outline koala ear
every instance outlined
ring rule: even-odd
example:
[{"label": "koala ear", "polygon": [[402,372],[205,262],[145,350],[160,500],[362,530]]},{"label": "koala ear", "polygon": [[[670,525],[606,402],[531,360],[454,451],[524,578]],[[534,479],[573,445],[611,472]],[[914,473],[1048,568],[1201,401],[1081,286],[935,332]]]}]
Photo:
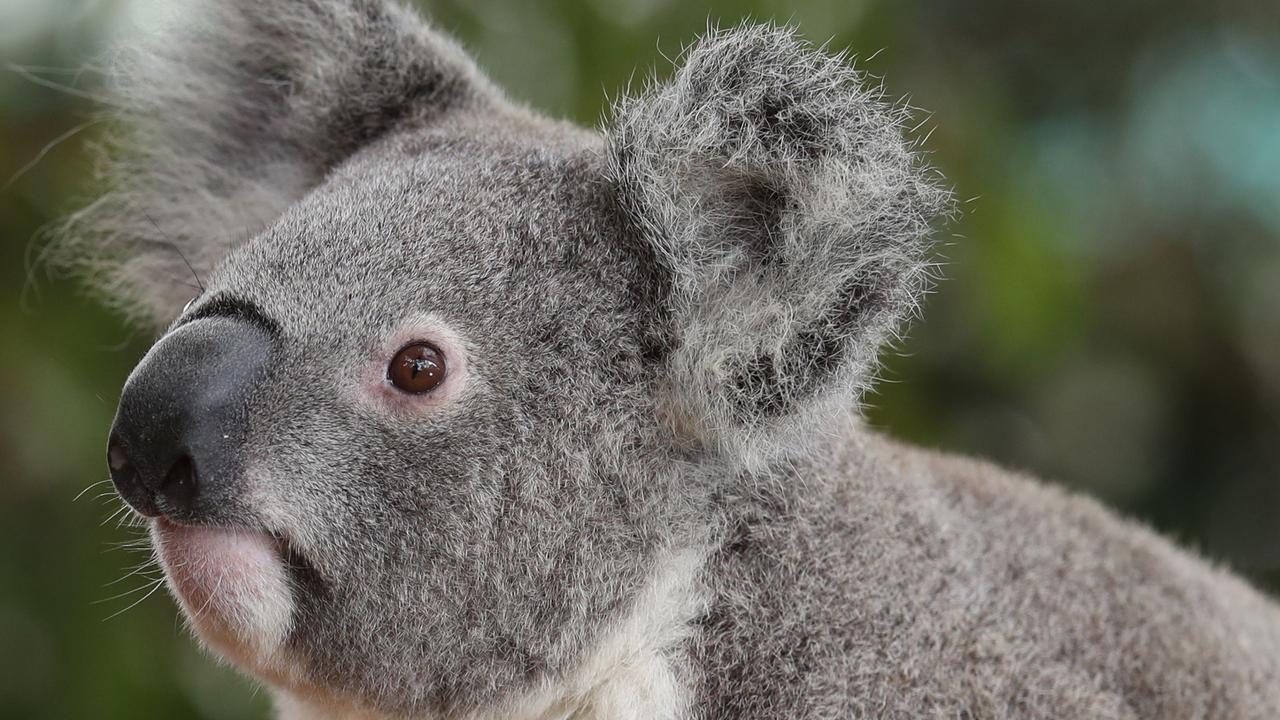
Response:
[{"label": "koala ear", "polygon": [[666,285],[662,315],[670,319],[666,402],[675,428],[703,443],[759,445],[786,429],[830,422],[832,412],[855,413],[859,396],[872,383],[879,346],[897,331],[926,289],[928,240],[934,218],[947,211],[952,200],[934,171],[922,164],[902,137],[906,110],[885,103],[844,60],[811,47],[787,28],[746,26],[710,33],[686,51],[673,79],[617,106],[608,135],[609,174],[624,213],[652,253]]},{"label": "koala ear", "polygon": [[122,50],[114,68],[112,124],[117,130],[106,141],[100,168],[107,194],[68,220],[58,259],[88,272],[107,297],[141,320],[161,324],[173,318],[193,292],[192,271],[209,271],[232,247],[260,231],[358,149],[398,127],[432,122],[449,113],[504,102],[456,43],[430,30],[418,16],[388,0],[185,0],[174,14],[173,27],[139,47]]}]

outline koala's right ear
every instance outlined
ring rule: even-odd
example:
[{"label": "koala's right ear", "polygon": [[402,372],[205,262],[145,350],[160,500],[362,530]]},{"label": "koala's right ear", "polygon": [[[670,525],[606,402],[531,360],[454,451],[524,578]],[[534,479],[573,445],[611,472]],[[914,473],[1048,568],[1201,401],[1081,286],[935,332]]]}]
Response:
[{"label": "koala's right ear", "polygon": [[237,244],[264,228],[358,148],[402,125],[430,123],[446,114],[505,102],[455,42],[431,30],[420,17],[389,0],[185,0],[174,15],[176,22],[168,32],[121,52],[113,73],[114,133],[106,142],[100,172],[107,188],[104,196],[71,218],[56,251],[58,261],[86,272],[109,300],[146,324],[167,324],[193,294],[190,265],[198,272],[207,271]]}]

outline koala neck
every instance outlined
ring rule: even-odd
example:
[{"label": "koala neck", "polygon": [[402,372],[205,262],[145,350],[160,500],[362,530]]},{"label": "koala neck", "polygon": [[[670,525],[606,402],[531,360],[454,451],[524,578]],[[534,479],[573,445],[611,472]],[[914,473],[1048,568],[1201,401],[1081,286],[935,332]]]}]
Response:
[{"label": "koala neck", "polygon": [[407,716],[381,714],[316,693],[311,695],[278,690],[276,701],[281,720],[680,720],[688,716],[689,694],[687,675],[682,660],[684,642],[692,633],[691,621],[700,614],[705,601],[697,579],[706,552],[690,550],[664,558],[646,588],[636,597],[630,614],[607,631],[574,672],[492,707],[460,713],[431,713]]}]

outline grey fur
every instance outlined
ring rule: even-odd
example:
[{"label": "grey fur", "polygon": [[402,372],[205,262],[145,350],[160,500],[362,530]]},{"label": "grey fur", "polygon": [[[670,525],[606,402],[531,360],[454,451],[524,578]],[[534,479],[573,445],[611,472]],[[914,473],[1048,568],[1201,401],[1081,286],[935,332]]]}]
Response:
[{"label": "grey fur", "polygon": [[[950,198],[902,139],[903,112],[864,88],[864,77],[784,29],[752,26],[711,32],[687,52],[673,80],[619,105],[602,135],[540,118],[503,100],[457,48],[404,10],[375,0],[207,0],[188,31],[156,39],[120,72],[126,131],[108,150],[109,195],[76,218],[65,252],[95,267],[108,294],[157,324],[191,321],[229,302],[251,303],[278,328],[284,355],[250,403],[235,524],[289,538],[295,601],[287,647],[301,669],[293,676],[235,659],[279,691],[286,709],[303,690],[326,704],[408,718],[502,711],[530,694],[555,693],[624,619],[653,610],[636,599],[675,555],[699,559],[685,590],[697,600],[655,651],[688,700],[666,704],[672,718],[1271,718],[1280,716],[1280,612],[1251,588],[1097,506],[981,463],[899,447],[860,426],[856,403],[873,378],[876,352],[913,310],[925,283],[928,229]],[[370,400],[358,379],[400,323],[422,314],[457,331],[468,362],[467,388],[455,405],[429,415],[396,413]],[[161,239],[169,238],[206,274],[207,292],[184,311],[183,266]],[[605,714],[587,690],[557,696],[562,718]]]},{"label": "grey fur", "polygon": [[906,110],[886,104],[844,60],[808,49],[787,29],[748,25],[731,31],[711,31],[685,54],[673,81],[621,102],[608,129],[610,173],[631,222],[644,234],[669,285],[666,309],[673,315],[670,408],[686,431],[710,443],[730,443],[729,453],[756,459],[762,447],[788,444],[828,424],[830,412],[850,409],[870,382],[879,347],[913,308],[924,289],[926,244],[932,220],[947,208],[949,196],[903,142],[901,128]]},{"label": "grey fur", "polygon": [[181,2],[168,9],[173,13],[172,35],[118,51],[113,121],[120,130],[110,138],[100,177],[110,192],[71,219],[68,238],[75,239],[73,262],[87,269],[103,286],[104,296],[139,320],[170,320],[192,292],[188,262],[207,273],[230,248],[261,231],[339,163],[368,142],[402,124],[420,123],[432,114],[500,102],[500,96],[452,41],[429,30],[397,4],[371,0],[347,2]]}]

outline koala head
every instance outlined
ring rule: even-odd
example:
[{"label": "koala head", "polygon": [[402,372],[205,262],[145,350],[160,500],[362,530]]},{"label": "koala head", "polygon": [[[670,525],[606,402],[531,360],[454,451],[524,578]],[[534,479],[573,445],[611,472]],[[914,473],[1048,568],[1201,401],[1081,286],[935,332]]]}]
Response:
[{"label": "koala head", "polygon": [[395,713],[476,711],[563,679],[628,614],[664,559],[715,541],[715,497],[854,410],[873,372],[877,349],[911,311],[924,286],[928,229],[949,198],[902,139],[903,116],[845,64],[774,26],[712,31],[689,49],[671,79],[617,105],[600,133],[541,117],[505,99],[455,44],[397,5],[377,0],[209,0],[184,9],[180,28],[122,55],[116,91],[123,111],[103,162],[105,195],[73,218],[61,253],[86,270],[104,294],[144,324],[165,329],[126,382],[109,442],[108,462],[119,493],[148,523],[158,557],[195,633],[216,652],[274,686]]}]

